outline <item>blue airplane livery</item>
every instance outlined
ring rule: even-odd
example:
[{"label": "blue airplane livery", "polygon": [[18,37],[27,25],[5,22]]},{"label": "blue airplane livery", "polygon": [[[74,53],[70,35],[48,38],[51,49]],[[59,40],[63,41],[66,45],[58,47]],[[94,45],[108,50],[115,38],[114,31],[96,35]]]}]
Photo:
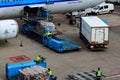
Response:
[{"label": "blue airplane livery", "polygon": [[51,11],[51,13],[67,12],[77,11],[78,10],[83,9],[94,6],[106,0],[0,0],[0,19],[11,18],[20,17],[21,15],[21,11],[23,10],[25,6],[29,6],[31,8],[38,7],[42,7],[47,9]]}]

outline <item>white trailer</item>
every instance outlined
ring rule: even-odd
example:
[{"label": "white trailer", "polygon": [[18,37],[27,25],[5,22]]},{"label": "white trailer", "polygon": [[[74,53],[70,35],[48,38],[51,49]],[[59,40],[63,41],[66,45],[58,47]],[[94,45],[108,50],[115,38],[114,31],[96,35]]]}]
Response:
[{"label": "white trailer", "polygon": [[108,35],[109,37],[109,29],[108,25],[99,18],[96,16],[90,16],[88,17],[81,17],[80,22],[81,20],[80,24],[81,22],[80,27],[80,38],[81,38],[85,41],[88,48],[93,49],[104,49],[108,47],[109,39]]}]

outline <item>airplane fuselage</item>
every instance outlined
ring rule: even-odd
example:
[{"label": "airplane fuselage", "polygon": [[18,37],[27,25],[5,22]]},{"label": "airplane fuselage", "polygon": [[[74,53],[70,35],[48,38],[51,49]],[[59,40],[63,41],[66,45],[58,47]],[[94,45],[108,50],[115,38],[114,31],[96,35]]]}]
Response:
[{"label": "airplane fuselage", "polygon": [[82,9],[83,9],[94,6],[106,0],[1,0],[0,5],[0,19],[10,18],[19,17],[21,16],[21,13],[25,6],[34,7],[43,7],[49,10],[53,13],[65,12],[69,12],[76,11]]}]

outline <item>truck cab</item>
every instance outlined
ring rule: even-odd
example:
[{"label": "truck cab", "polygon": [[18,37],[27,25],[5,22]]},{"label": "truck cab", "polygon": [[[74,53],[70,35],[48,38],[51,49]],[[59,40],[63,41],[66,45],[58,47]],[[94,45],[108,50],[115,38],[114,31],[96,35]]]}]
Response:
[{"label": "truck cab", "polygon": [[98,14],[111,13],[114,11],[114,5],[109,3],[100,3],[102,4],[98,5],[92,9],[92,12],[93,14],[97,14],[98,16]]}]

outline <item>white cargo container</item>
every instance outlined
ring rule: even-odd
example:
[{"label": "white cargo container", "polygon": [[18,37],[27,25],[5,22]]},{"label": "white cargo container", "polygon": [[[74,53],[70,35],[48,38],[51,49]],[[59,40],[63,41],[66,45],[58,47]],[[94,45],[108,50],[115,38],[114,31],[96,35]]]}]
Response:
[{"label": "white cargo container", "polygon": [[108,25],[99,18],[96,16],[90,16],[88,17],[81,17],[80,33],[80,38],[82,38],[86,43],[88,48],[95,49],[103,49],[108,47],[109,39],[108,35],[109,37],[109,30]]}]

